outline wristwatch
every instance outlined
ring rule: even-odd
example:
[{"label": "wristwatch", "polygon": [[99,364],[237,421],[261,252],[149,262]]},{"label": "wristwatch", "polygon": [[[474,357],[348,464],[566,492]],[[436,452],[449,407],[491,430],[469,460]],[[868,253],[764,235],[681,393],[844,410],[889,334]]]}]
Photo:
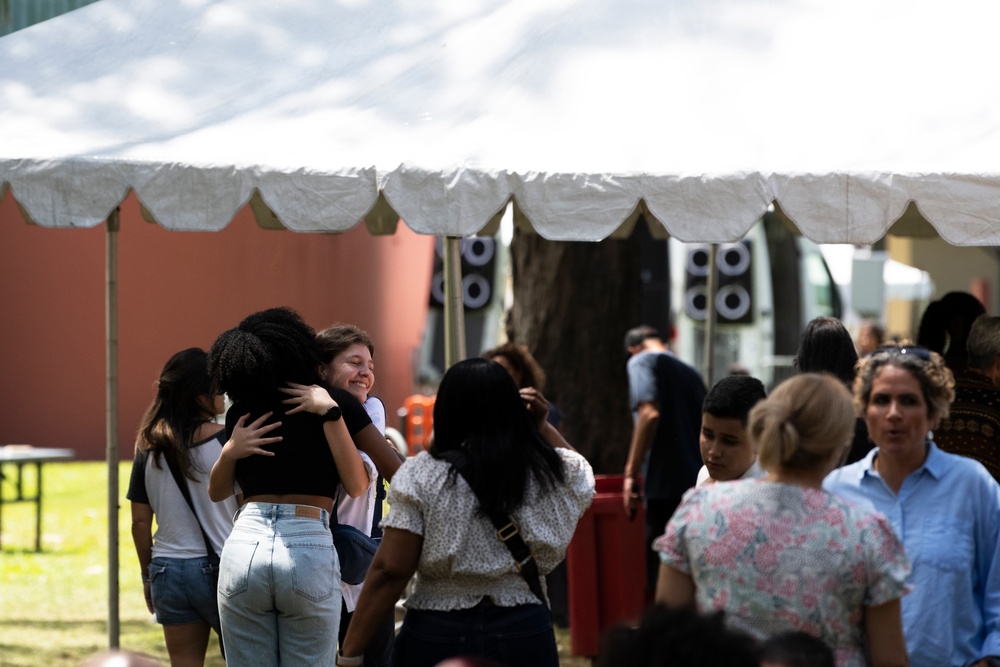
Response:
[{"label": "wristwatch", "polygon": [[335,405],[330,408],[322,415],[321,419],[323,422],[334,421],[341,419],[342,415],[342,409],[337,405]]},{"label": "wristwatch", "polygon": [[364,663],[364,655],[358,656],[346,657],[339,653],[337,655],[335,664],[339,667],[361,667]]}]

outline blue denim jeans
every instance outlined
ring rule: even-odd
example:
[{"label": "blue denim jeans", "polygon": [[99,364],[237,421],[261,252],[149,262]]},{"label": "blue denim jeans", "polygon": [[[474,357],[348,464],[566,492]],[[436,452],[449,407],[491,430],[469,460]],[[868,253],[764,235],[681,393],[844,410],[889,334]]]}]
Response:
[{"label": "blue denim jeans", "polygon": [[225,544],[221,557],[218,599],[228,667],[261,667],[305,665],[321,667],[334,665],[341,604],[339,565],[329,528],[329,514],[320,509],[320,519],[297,516],[295,504],[247,503],[239,512],[232,532]]},{"label": "blue denim jeans", "polygon": [[151,597],[157,621],[163,625],[176,625],[204,621],[219,633],[220,623],[215,583],[216,579],[213,567],[206,558],[182,559],[156,557],[152,559],[148,567],[148,573],[151,583]]},{"label": "blue denim jeans", "polygon": [[543,604],[513,607],[479,606],[471,609],[447,611],[408,610],[393,647],[392,667],[431,667],[448,658],[463,656],[481,656],[511,667],[559,667],[558,655],[550,612]]}]

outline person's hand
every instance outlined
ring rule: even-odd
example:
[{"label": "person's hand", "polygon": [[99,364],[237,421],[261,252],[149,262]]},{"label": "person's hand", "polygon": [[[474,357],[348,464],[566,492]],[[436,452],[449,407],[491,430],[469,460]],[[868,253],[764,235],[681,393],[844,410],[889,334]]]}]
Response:
[{"label": "person's hand", "polygon": [[638,481],[633,475],[626,475],[623,484],[623,503],[626,514],[631,522],[634,518],[641,500],[641,489]]},{"label": "person's hand", "polygon": [[299,412],[310,412],[322,416],[331,408],[337,405],[326,389],[318,385],[304,385],[296,383],[288,383],[288,387],[279,387],[280,391],[290,396],[290,398],[283,400],[282,404],[294,406],[285,414],[293,414]]},{"label": "person's hand", "polygon": [[535,418],[538,428],[541,429],[546,422],[549,411],[549,402],[541,392],[536,389],[531,387],[519,389],[520,397],[524,403],[527,410]]},{"label": "person's hand", "polygon": [[265,425],[264,423],[273,413],[269,411],[248,425],[245,424],[250,415],[246,414],[240,417],[236,423],[232,435],[223,448],[223,452],[237,459],[245,458],[254,455],[274,456],[274,452],[263,449],[264,445],[272,444],[282,441],[282,436],[267,436],[268,433],[281,426],[281,422],[275,422]]},{"label": "person's hand", "polygon": [[148,579],[143,581],[144,596],[147,607],[150,614],[154,614],[155,613],[151,597],[151,583]]}]

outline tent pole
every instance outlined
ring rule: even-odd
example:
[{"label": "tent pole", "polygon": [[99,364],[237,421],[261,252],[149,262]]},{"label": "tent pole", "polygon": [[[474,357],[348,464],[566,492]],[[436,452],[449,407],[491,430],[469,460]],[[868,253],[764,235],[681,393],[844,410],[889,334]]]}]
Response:
[{"label": "tent pole", "polygon": [[705,353],[703,378],[707,387],[711,388],[713,383],[712,379],[714,374],[714,337],[717,312],[715,298],[717,287],[717,256],[718,244],[712,243],[709,248],[707,282],[706,287],[706,312],[704,349]]},{"label": "tent pole", "polygon": [[461,238],[449,236],[443,239],[444,247],[443,261],[444,277],[444,352],[446,369],[466,357],[466,347],[461,264]]},{"label": "tent pole", "polygon": [[106,400],[107,407],[106,418],[107,448],[106,452],[108,483],[108,639],[110,649],[119,648],[120,627],[119,618],[119,510],[118,497],[119,493],[118,402],[118,346],[117,323],[118,298],[117,287],[118,259],[118,233],[120,226],[120,211],[116,208],[108,217],[106,228]]}]

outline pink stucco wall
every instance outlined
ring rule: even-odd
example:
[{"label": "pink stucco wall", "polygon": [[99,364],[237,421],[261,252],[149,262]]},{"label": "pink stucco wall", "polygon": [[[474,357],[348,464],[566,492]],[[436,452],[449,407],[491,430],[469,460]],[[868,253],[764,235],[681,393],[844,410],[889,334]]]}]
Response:
[{"label": "pink stucco wall", "polygon": [[[405,396],[415,392],[411,367],[426,319],[434,238],[415,235],[401,223],[395,236],[372,237],[362,225],[342,235],[310,234],[260,229],[246,208],[225,230],[216,233],[171,232],[141,219],[137,202],[131,195],[123,204],[119,248],[119,444],[123,459],[131,457],[137,423],[152,397],[152,386],[162,365],[173,352],[193,345],[208,349],[219,332],[236,325],[245,314],[278,304],[294,308],[316,329],[338,322],[352,322],[368,330],[376,345],[377,394],[385,401],[391,426]],[[0,444],[23,443],[52,447],[73,447],[81,459],[101,459],[105,451],[105,229],[47,229],[25,224],[10,193],[0,203]]]}]

